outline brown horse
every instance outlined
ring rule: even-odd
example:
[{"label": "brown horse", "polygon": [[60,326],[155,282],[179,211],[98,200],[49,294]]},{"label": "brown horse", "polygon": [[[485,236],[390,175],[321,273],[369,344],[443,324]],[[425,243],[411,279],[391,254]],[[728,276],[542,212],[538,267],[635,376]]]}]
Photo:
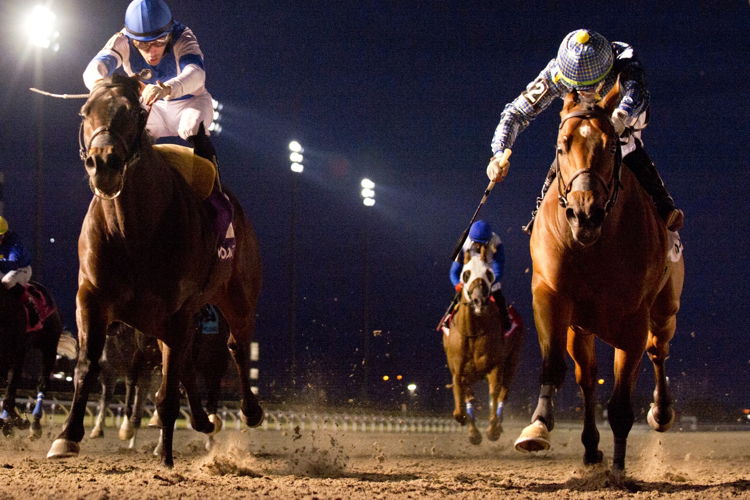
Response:
[{"label": "brown horse", "polygon": [[[41,284],[31,281],[27,287],[17,285],[10,290],[0,285],[0,357],[0,377],[7,378],[7,387],[2,403],[2,412],[0,416],[0,423],[5,434],[12,432],[13,428],[26,429],[30,427],[31,437],[35,439],[42,436],[41,419],[43,415],[43,402],[50,376],[55,366],[56,354],[66,355],[73,359],[75,350],[75,339],[67,332],[63,336],[63,327],[59,311],[50,293]],[[22,374],[27,353],[33,347],[41,352],[41,369],[38,381],[36,405],[32,411],[33,421],[31,422],[19,415],[16,408],[16,393]],[[20,298],[23,293],[36,293],[44,310],[40,316],[41,324],[36,327],[29,328],[26,307]]]},{"label": "brown horse", "polygon": [[534,316],[542,356],[541,387],[538,403],[529,425],[515,443],[520,451],[537,451],[549,448],[549,432],[554,427],[553,398],[565,376],[565,348],[575,363],[575,375],[584,399],[584,425],[582,435],[585,465],[603,461],[595,419],[594,389],[597,375],[595,348],[595,336],[614,348],[614,388],[607,406],[609,423],[614,435],[613,469],[624,470],[627,438],[634,421],[631,397],[643,353],[647,352],[653,365],[656,382],[648,422],[656,431],[667,431],[674,418],[665,369],[671,339],[674,335],[684,277],[684,263],[681,255],[668,255],[675,234],[669,232],[659,218],[651,200],[629,169],[621,167],[617,135],[609,117],[620,98],[618,85],[598,104],[582,102],[575,93],[568,95],[563,106],[557,142],[557,182],[547,194],[541,206],[530,241],[533,268],[532,287]]},{"label": "brown horse", "polygon": [[460,280],[464,284],[461,294],[461,299],[448,327],[443,329],[443,343],[448,365],[452,375],[452,386],[455,406],[452,417],[462,425],[469,424],[469,441],[477,446],[483,439],[476,425],[475,400],[471,385],[486,377],[489,387],[489,421],[486,433],[488,440],[496,441],[502,433],[503,406],[518,365],[523,329],[520,318],[512,307],[507,308],[513,320],[511,329],[504,333],[499,308],[490,298],[491,286],[495,277],[485,260],[486,247],[482,246],[479,254],[466,251]]},{"label": "brown horse", "polygon": [[80,132],[81,152],[93,197],[83,223],[79,240],[79,286],[77,296],[77,320],[80,350],[75,376],[73,405],[62,431],[50,448],[48,457],[77,456],[84,433],[83,420],[89,392],[96,380],[108,324],[121,321],[159,340],[162,353],[162,382],[157,394],[156,405],[163,424],[161,462],[168,467],[173,466],[172,448],[174,425],[179,413],[180,397],[179,388],[182,381],[191,409],[191,426],[196,430],[209,434],[214,428],[200,404],[195,387],[195,376],[189,365],[189,356],[195,333],[194,320],[202,305],[208,302],[217,305],[232,329],[229,345],[240,379],[242,418],[250,426],[261,425],[264,413],[249,387],[249,346],[255,325],[255,309],[260,288],[261,267],[258,244],[253,230],[237,200],[227,192],[233,208],[232,224],[237,243],[231,258],[219,258],[217,247],[221,235],[214,229],[214,211],[154,149],[145,130],[147,114],[139,102],[139,81],[115,75],[95,86],[81,111],[82,121]]}]

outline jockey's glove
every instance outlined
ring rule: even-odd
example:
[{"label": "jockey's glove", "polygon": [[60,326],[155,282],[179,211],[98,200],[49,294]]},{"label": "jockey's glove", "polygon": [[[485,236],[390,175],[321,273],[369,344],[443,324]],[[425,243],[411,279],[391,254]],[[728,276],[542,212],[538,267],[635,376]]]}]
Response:
[{"label": "jockey's glove", "polygon": [[454,288],[457,293],[461,293],[464,285],[462,282],[460,282],[456,284]]},{"label": "jockey's glove", "polygon": [[158,100],[166,97],[170,95],[171,91],[171,87],[163,84],[161,82],[157,82],[157,85],[149,84],[145,86],[141,94],[141,99],[144,104],[148,105],[152,105]]},{"label": "jockey's glove", "polygon": [[611,120],[616,132],[617,136],[621,136],[627,127],[627,123],[629,122],[629,115],[627,111],[621,108],[616,108],[613,112],[611,116]]},{"label": "jockey's glove", "polygon": [[487,175],[490,181],[500,182],[504,180],[508,173],[510,164],[507,155],[501,154],[497,154],[490,159],[490,160],[486,170]]}]

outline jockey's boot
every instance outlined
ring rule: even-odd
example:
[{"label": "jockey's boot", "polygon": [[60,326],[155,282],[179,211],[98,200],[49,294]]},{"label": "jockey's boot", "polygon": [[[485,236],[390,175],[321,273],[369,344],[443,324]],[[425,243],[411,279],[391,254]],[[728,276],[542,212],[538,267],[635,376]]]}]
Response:
[{"label": "jockey's boot", "polygon": [[545,196],[556,176],[556,172],[557,168],[555,159],[550,166],[545,179],[540,195],[536,200],[536,205],[531,215],[531,219],[522,229],[526,234],[531,235],[535,218]]},{"label": "jockey's boot", "polygon": [[499,309],[503,331],[503,332],[507,332],[511,327],[511,319],[509,315],[507,306],[506,301],[501,289],[496,289],[498,290],[493,291],[491,295]]},{"label": "jockey's boot", "polygon": [[674,201],[668,192],[654,164],[646,152],[642,147],[638,147],[623,158],[623,162],[634,174],[645,191],[649,194],[656,206],[657,212],[664,222],[670,231],[676,231],[683,227],[684,223],[684,212],[676,207]]},{"label": "jockey's boot", "polygon": [[210,160],[216,166],[216,176],[213,188],[209,196],[205,201],[214,210],[216,230],[219,236],[219,256],[223,259],[231,258],[235,245],[234,231],[231,224],[234,214],[234,208],[229,199],[222,189],[219,174],[216,151],[209,136],[205,132],[204,123],[200,122],[196,135],[188,137],[187,141],[193,146],[194,154]]}]

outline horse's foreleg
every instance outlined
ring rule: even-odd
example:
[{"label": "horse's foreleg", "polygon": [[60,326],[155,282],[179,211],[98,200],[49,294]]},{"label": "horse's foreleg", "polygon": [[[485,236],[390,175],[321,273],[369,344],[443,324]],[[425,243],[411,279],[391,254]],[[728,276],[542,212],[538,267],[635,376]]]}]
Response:
[{"label": "horse's foreleg", "polygon": [[607,406],[608,418],[614,437],[613,469],[624,470],[627,443],[627,439],[634,421],[631,396],[641,358],[643,354],[643,350],[635,350],[631,352],[620,349],[615,349],[614,376],[614,386],[612,396]]},{"label": "horse's foreleg", "polygon": [[214,432],[214,425],[209,420],[205,410],[202,405],[202,402],[197,387],[195,372],[193,369],[187,369],[183,371],[181,378],[188,401],[191,412],[191,426],[196,431],[208,434]]},{"label": "horse's foreleg", "polygon": [[[652,363],[655,377],[655,388],[653,394],[653,402],[647,416],[647,420],[651,428],[659,432],[664,432],[670,429],[674,421],[674,410],[672,406],[672,399],[669,390],[665,364],[668,357],[669,346],[669,342],[660,340],[657,336],[650,333],[648,341],[647,353]],[[667,327],[674,331],[675,323],[675,319],[673,316]],[[671,338],[671,334],[667,338]]]},{"label": "horse's foreleg", "polygon": [[77,455],[80,448],[79,444],[84,435],[83,419],[86,413],[86,407],[90,390],[95,384],[100,371],[100,360],[104,347],[106,322],[103,316],[93,314],[94,305],[89,305],[89,309],[83,310],[81,288],[79,287],[77,312],[79,339],[79,355],[74,376],[74,391],[72,407],[61,432],[53,443],[47,455],[48,458],[60,458]]},{"label": "horse's foreleg", "polygon": [[241,405],[241,419],[250,427],[256,427],[262,424],[264,417],[264,412],[257,399],[250,389],[249,372],[249,334],[241,335],[243,334],[235,335],[233,331],[229,339],[228,347],[237,369],[241,387],[242,398]]},{"label": "horse's foreleg", "polygon": [[515,443],[515,450],[530,452],[545,450],[550,448],[549,433],[554,427],[554,415],[553,411],[554,399],[557,390],[562,384],[566,370],[565,357],[566,335],[571,315],[571,304],[555,297],[552,291],[542,285],[532,284],[534,316],[538,334],[538,338],[542,359],[541,385],[537,405],[531,419],[531,424],[522,430],[521,434]]},{"label": "horse's foreleg", "polygon": [[487,376],[489,391],[489,420],[488,427],[486,431],[486,435],[490,441],[494,441],[498,440],[502,432],[502,420],[503,402],[507,392],[503,387],[503,374],[501,365],[496,365]]},{"label": "horse's foreleg", "polygon": [[162,465],[172,468],[174,464],[172,448],[175,422],[179,414],[180,396],[179,392],[180,374],[180,356],[185,354],[178,349],[160,341],[162,356],[162,381],[156,396],[156,407],[162,424],[160,438],[160,452]]},{"label": "horse's foreleg", "polygon": [[585,449],[584,464],[597,464],[602,462],[603,454],[599,449],[600,436],[596,423],[596,407],[595,388],[597,373],[594,339],[593,335],[588,335],[571,328],[568,332],[568,351],[575,364],[575,374],[576,380],[581,390],[584,402],[584,424],[581,439]]},{"label": "horse's foreleg", "polygon": [[22,347],[13,361],[8,376],[8,384],[6,390],[5,398],[3,401],[3,409],[0,418],[5,421],[7,432],[12,432],[12,428],[26,429],[30,424],[26,419],[19,416],[16,406],[16,402],[17,388],[20,380],[25,359],[26,349]]},{"label": "horse's foreleg", "polygon": [[452,375],[452,391],[454,398],[454,406],[453,417],[459,424],[464,425],[466,424],[467,416],[464,409],[464,399],[463,376],[460,368],[457,368]]}]

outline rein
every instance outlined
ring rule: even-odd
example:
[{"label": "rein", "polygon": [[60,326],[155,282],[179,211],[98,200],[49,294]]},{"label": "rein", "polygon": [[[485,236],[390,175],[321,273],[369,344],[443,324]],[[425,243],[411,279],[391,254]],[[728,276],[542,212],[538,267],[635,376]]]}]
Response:
[{"label": "rein", "polygon": [[[559,163],[559,148],[556,148],[555,164],[556,166],[556,175],[558,187],[558,200],[561,207],[566,208],[568,205],[567,195],[572,191],[573,183],[579,176],[589,175],[599,183],[604,189],[607,194],[607,201],[604,208],[606,214],[608,213],[617,200],[618,195],[621,184],[622,153],[618,141],[615,157],[615,164],[612,177],[608,183],[603,177],[591,168],[582,169],[575,173],[567,183],[563,178]],[[596,118],[602,119],[611,124],[609,116],[600,108],[592,108],[594,109],[579,110],[571,112],[563,117],[559,126],[559,130],[561,130],[566,121],[572,118],[580,118],[586,120]]]}]

